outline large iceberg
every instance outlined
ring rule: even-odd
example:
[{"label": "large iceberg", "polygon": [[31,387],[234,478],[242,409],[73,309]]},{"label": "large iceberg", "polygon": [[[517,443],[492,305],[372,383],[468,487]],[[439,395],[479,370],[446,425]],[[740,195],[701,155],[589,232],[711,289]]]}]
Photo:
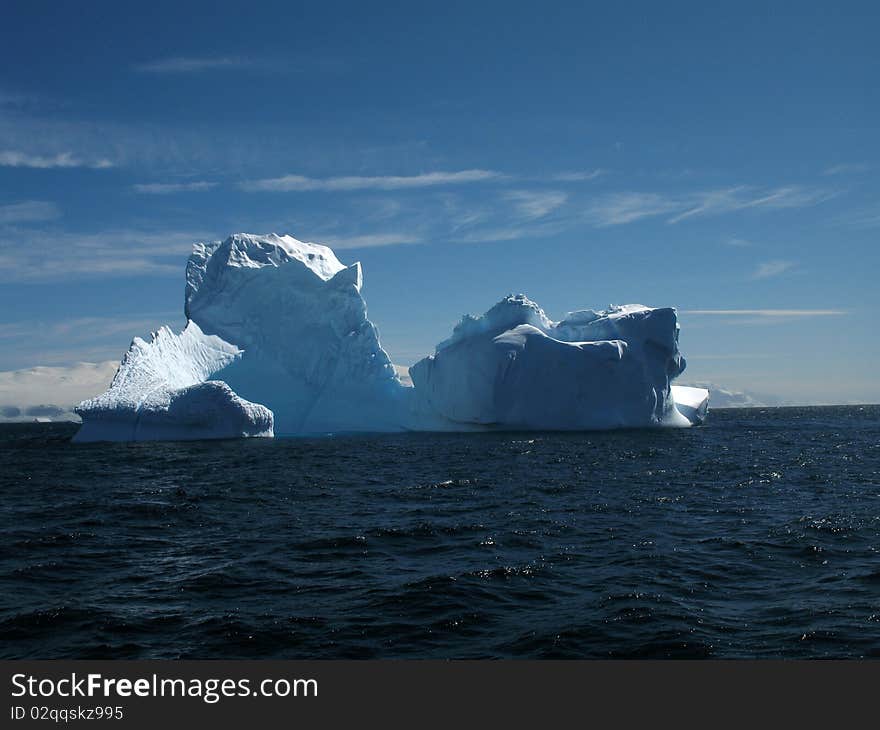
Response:
[{"label": "large iceberg", "polygon": [[574,312],[558,323],[549,320],[539,306],[523,295],[506,297],[480,318],[465,317],[455,329],[451,338],[438,346],[435,354],[416,363],[410,370],[418,402],[453,423],[512,429],[548,429],[573,430],[662,425],[691,425],[676,408],[670,382],[684,370],[685,362],[678,350],[678,326],[673,308],[652,309],[639,305],[613,307],[600,313],[589,310]]},{"label": "large iceberg", "polygon": [[345,267],[328,247],[299,241],[289,236],[236,234],[221,242],[196,244],[187,266],[185,304],[187,325],[179,335],[164,327],[148,342],[136,337],[108,391],[76,408],[84,423],[75,438],[80,441],[218,438],[374,431],[450,431],[539,429],[570,430],[698,424],[706,417],[708,390],[671,385],[686,365],[678,349],[678,325],[674,309],[629,305],[570,313],[561,322],[551,322],[539,306],[522,295],[506,297],[480,317],[465,316],[435,352],[410,368],[411,384],[401,380],[366,313],[360,263]]}]

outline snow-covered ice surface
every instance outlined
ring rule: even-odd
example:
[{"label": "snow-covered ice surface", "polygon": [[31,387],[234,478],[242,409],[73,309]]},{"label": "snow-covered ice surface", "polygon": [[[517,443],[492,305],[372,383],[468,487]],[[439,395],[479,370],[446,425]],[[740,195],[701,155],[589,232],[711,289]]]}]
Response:
[{"label": "snow-covered ice surface", "polygon": [[136,337],[108,392],[77,407],[83,423],[76,440],[129,440],[236,437],[309,434],[353,431],[546,429],[565,430],[653,426],[686,426],[702,422],[707,410],[708,390],[670,386],[686,365],[678,350],[678,325],[674,309],[626,305],[599,312],[579,311],[553,323],[536,304],[522,295],[506,297],[481,317],[465,316],[434,354],[410,367],[411,384],[392,363],[366,313],[360,263],[345,267],[327,246],[301,242],[289,236],[236,234],[222,242],[196,244],[187,266],[185,308],[188,324],[178,336],[164,327],[148,343]]}]

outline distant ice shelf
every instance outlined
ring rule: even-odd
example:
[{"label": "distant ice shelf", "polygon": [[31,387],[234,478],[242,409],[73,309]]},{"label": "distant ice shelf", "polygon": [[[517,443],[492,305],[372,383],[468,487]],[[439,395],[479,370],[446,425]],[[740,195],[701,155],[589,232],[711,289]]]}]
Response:
[{"label": "distant ice shelf", "polygon": [[672,385],[686,367],[678,348],[679,329],[675,309],[628,305],[572,312],[556,323],[525,295],[507,296],[480,317],[465,316],[433,353],[409,368],[410,383],[383,350],[361,294],[362,272],[359,262],[346,267],[327,246],[299,241],[289,236],[236,234],[221,242],[195,244],[186,269],[185,312],[188,324],[179,335],[164,326],[147,341],[135,338],[107,392],[76,407],[83,423],[74,440],[170,440],[360,432],[530,430],[572,430],[695,425],[706,419],[709,390]]}]

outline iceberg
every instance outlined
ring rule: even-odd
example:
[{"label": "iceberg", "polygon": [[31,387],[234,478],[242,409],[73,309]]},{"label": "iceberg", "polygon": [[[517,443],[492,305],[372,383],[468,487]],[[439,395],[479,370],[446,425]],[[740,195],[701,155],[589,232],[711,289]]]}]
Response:
[{"label": "iceberg", "polygon": [[410,370],[416,397],[428,412],[434,412],[454,423],[520,430],[577,430],[664,425],[690,425],[697,421],[699,406],[692,407],[691,400],[685,413],[677,408],[670,382],[685,369],[685,361],[678,351],[678,328],[675,311],[670,308],[653,309],[640,305],[616,306],[600,312],[589,310],[573,312],[560,322],[551,322],[539,306],[522,295],[506,297],[480,318],[465,317],[447,340],[439,345],[435,354],[416,363]]},{"label": "iceberg", "polygon": [[217,337],[207,336],[191,320],[178,336],[165,326],[152,335],[151,342],[135,337],[108,390],[98,397],[84,401],[75,409],[84,422],[74,437],[74,441],[121,441],[202,439],[273,435],[273,415],[269,408],[243,400],[224,382],[209,379],[210,375],[241,356],[242,351]]},{"label": "iceberg", "polygon": [[188,323],[179,335],[164,326],[147,341],[135,337],[106,393],[81,403],[76,410],[83,422],[76,441],[193,439],[356,432],[530,430],[573,430],[660,426],[690,426],[703,422],[708,408],[708,390],[672,385],[686,364],[678,349],[679,327],[674,309],[629,305],[573,312],[555,323],[525,295],[507,296],[479,318],[466,315],[434,352],[406,370],[395,366],[383,348],[361,292],[363,276],[360,264],[343,265],[330,248],[288,236],[236,234],[221,242],[195,244],[186,269],[185,312]]}]

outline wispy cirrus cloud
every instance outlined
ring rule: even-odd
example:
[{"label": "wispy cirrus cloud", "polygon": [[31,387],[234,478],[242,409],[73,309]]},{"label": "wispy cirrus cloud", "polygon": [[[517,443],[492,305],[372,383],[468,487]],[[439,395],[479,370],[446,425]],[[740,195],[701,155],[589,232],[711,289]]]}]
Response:
[{"label": "wispy cirrus cloud", "polygon": [[80,317],[50,321],[18,321],[14,323],[0,324],[0,340],[35,338],[35,332],[48,339],[63,338],[68,341],[80,341],[106,337],[118,334],[132,334],[145,332],[162,324],[163,319],[178,319],[181,313],[169,310],[156,313],[148,317],[123,318],[113,315]]},{"label": "wispy cirrus cloud", "polygon": [[246,55],[215,55],[203,56],[180,55],[150,59],[135,65],[131,68],[140,73],[173,75],[196,74],[227,71],[280,72],[295,72],[336,73],[343,72],[351,67],[352,60],[338,55],[330,56],[311,55],[298,57],[284,56],[273,57]]},{"label": "wispy cirrus cloud", "polygon": [[865,207],[839,215],[836,219],[836,224],[859,229],[867,229],[880,227],[880,205],[876,205],[872,207]]},{"label": "wispy cirrus cloud", "polygon": [[797,266],[797,262],[786,260],[774,260],[763,262],[759,264],[751,275],[750,279],[757,280],[775,277],[788,272],[795,270]]},{"label": "wispy cirrus cloud", "polygon": [[[434,171],[410,175],[349,175],[320,178],[296,174],[292,174],[271,178],[246,180],[238,184],[241,189],[248,192],[301,192],[310,191],[343,192],[367,190],[390,191],[489,182],[503,182],[520,181],[568,183],[591,180],[603,174],[602,170],[560,173],[536,177],[508,174],[486,169],[468,169],[455,171]],[[562,194],[554,191],[553,195],[558,197]]]},{"label": "wispy cirrus cloud", "polygon": [[504,175],[496,171],[477,169],[450,172],[438,171],[406,176],[345,176],[322,178],[316,178],[292,174],[279,177],[245,181],[240,184],[240,188],[248,192],[350,191],[365,190],[397,190],[466,184],[503,179]]},{"label": "wispy cirrus cloud", "polygon": [[7,225],[54,220],[61,216],[61,210],[54,202],[29,200],[6,205],[0,206],[0,225]]},{"label": "wispy cirrus cloud", "polygon": [[321,237],[320,243],[335,249],[359,248],[421,243],[423,238],[418,234],[396,233],[375,233],[362,235],[346,236],[329,236]]},{"label": "wispy cirrus cloud", "polygon": [[[407,200],[405,205],[395,211],[394,219],[406,230],[413,232],[410,236],[424,242],[477,243],[511,241],[526,238],[539,238],[557,234],[572,226],[571,217],[564,211],[568,204],[568,194],[555,190],[503,190],[477,197],[458,191],[441,191]],[[383,226],[390,223],[385,219]]]},{"label": "wispy cirrus cloud", "polygon": [[157,183],[135,184],[131,187],[135,192],[146,194],[163,195],[184,192],[204,192],[212,190],[218,186],[218,182],[204,181],[195,181],[184,183]]},{"label": "wispy cirrus cloud", "polygon": [[840,164],[834,165],[825,169],[822,174],[828,176],[832,176],[865,172],[871,169],[871,165],[864,163],[844,163]]},{"label": "wispy cirrus cloud", "polygon": [[[369,205],[381,208],[383,224],[418,233],[357,235],[358,246],[408,243],[414,241],[452,241],[462,243],[496,242],[553,236],[586,224],[597,228],[627,224],[644,219],[661,218],[668,226],[704,216],[719,215],[749,209],[782,209],[815,204],[827,196],[828,192],[790,186],[766,189],[748,186],[674,194],[647,192],[606,193],[595,197],[583,208],[584,195],[558,185],[552,187],[535,184],[538,178],[479,170],[460,173],[442,173],[403,177],[363,177],[311,178],[292,176],[259,182],[260,188],[338,191],[381,189],[397,190],[477,181],[498,182],[502,189],[475,198],[455,190],[437,190],[428,195],[395,199],[379,198],[379,204],[372,200]],[[768,261],[755,272],[755,278],[768,278],[794,269],[794,262]],[[745,247],[753,244],[742,239],[728,239],[727,245]],[[511,188],[511,182],[533,181],[529,188]]]},{"label": "wispy cirrus cloud", "polygon": [[[0,323],[0,371],[33,366],[36,362],[42,365],[58,365],[89,361],[112,360],[117,364],[134,336],[147,337],[164,324],[176,329],[184,324],[183,310],[140,312],[133,314],[121,313],[114,308],[114,312],[106,315],[94,315],[57,319],[19,319],[12,323]],[[14,374],[6,373],[13,376],[5,382],[15,390],[15,385],[22,385]],[[36,402],[66,402],[51,398],[44,392]],[[0,386],[4,377],[0,374]]]},{"label": "wispy cirrus cloud", "polygon": [[451,239],[461,243],[487,243],[519,240],[527,238],[539,239],[543,237],[556,235],[566,230],[568,226],[564,221],[539,221],[516,225],[493,225],[477,227],[472,230],[454,234]]},{"label": "wispy cirrus cloud", "polygon": [[65,168],[81,168],[104,169],[114,167],[114,163],[105,158],[90,160],[85,160],[69,152],[46,155],[31,154],[13,150],[0,151],[0,166],[40,169]]},{"label": "wispy cirrus cloud", "polygon": [[196,57],[190,56],[177,56],[151,60],[134,66],[134,70],[145,73],[166,74],[184,74],[229,69],[253,68],[263,63],[252,59],[235,56]]},{"label": "wispy cirrus cloud", "polygon": [[517,214],[521,217],[530,220],[544,217],[565,204],[569,197],[567,193],[559,191],[543,191],[515,190],[505,194],[505,199],[513,203]]},{"label": "wispy cirrus cloud", "polygon": [[646,218],[669,214],[681,209],[682,202],[660,194],[647,192],[622,192],[608,194],[597,197],[587,208],[586,213],[587,220],[599,227],[605,227],[626,224]]},{"label": "wispy cirrus cloud", "polygon": [[810,189],[800,186],[786,186],[768,190],[761,190],[748,186],[738,186],[730,188],[697,194],[698,204],[669,219],[668,223],[676,223],[691,217],[721,214],[753,208],[767,208],[771,209],[790,208],[799,208],[817,204],[833,197],[835,193],[823,190]]},{"label": "wispy cirrus cloud", "polygon": [[0,281],[50,281],[77,278],[96,278],[106,276],[141,275],[179,275],[194,242],[216,239],[218,237],[204,231],[119,229],[93,233],[73,233],[49,229],[39,230],[9,227],[0,234]]},{"label": "wispy cirrus cloud", "polygon": [[[68,119],[60,115],[47,115],[14,110],[8,113],[0,113],[0,165],[39,168],[106,168],[111,167],[133,169],[148,182],[154,180],[162,182],[183,179],[203,179],[219,170],[232,171],[246,177],[263,175],[266,167],[281,158],[292,160],[291,164],[313,165],[321,161],[321,154],[314,148],[295,149],[285,135],[293,133],[270,119],[248,130],[210,127],[206,129],[183,122],[173,125],[147,121],[120,122],[108,119]],[[344,154],[359,159],[357,144],[339,142]],[[132,182],[142,182],[136,177]]]},{"label": "wispy cirrus cloud", "polygon": [[815,205],[835,197],[838,192],[792,185],[768,189],[751,186],[737,186],[714,190],[669,195],[650,192],[631,192],[613,193],[597,197],[586,210],[586,217],[599,227],[620,225],[651,217],[668,216],[667,224],[675,224],[691,218],[714,216],[751,209],[775,210],[800,208]]},{"label": "wispy cirrus cloud", "polygon": [[555,182],[580,182],[593,180],[607,173],[602,169],[594,169],[596,170],[583,171],[565,172],[557,173],[550,175],[548,179]]}]

